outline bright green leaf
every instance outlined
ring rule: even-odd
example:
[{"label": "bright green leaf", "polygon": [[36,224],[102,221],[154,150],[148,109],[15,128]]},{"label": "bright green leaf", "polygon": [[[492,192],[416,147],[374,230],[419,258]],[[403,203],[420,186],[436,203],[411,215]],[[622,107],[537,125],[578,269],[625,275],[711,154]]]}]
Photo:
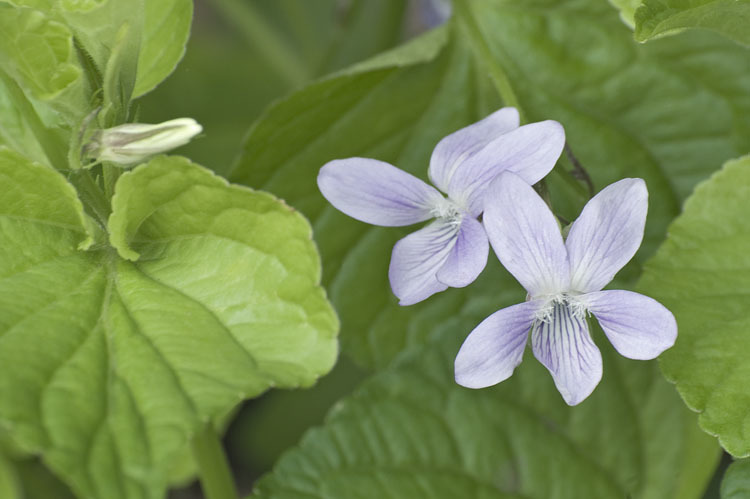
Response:
[{"label": "bright green leaf", "polygon": [[721,499],[744,499],[750,496],[750,460],[749,459],[738,460],[732,463],[727,470],[722,481],[721,488]]},{"label": "bright green leaf", "polygon": [[193,4],[192,0],[162,0],[160,1],[146,1],[145,7],[140,54],[138,62],[138,75],[134,93],[134,97],[141,96],[154,88],[171,73],[184,54],[191,27]]},{"label": "bright green leaf", "polygon": [[[103,77],[115,49],[118,45],[118,36],[124,28],[133,39],[124,44],[117,61],[118,67],[112,69],[116,74],[117,80],[124,79],[123,91],[128,98],[140,96],[150,91],[172,72],[184,53],[191,26],[193,4],[192,0],[130,0],[126,2],[115,0],[10,0],[10,4],[31,7],[44,12],[52,18],[66,25],[76,36],[87,56],[91,57],[99,77]],[[126,81],[134,78],[133,82]]]},{"label": "bright green leaf", "polygon": [[48,17],[41,11],[0,5],[0,70],[16,80],[20,86],[34,98],[44,101],[51,101],[56,108],[64,112],[69,121],[87,113],[87,103],[83,93],[82,72],[73,45],[72,33],[65,25]]},{"label": "bright green leaf", "polygon": [[642,0],[609,0],[611,4],[612,4],[620,10],[620,17],[629,27],[634,28],[635,26],[635,12],[642,2]]},{"label": "bright green leaf", "polygon": [[[631,31],[618,19],[616,10],[601,0],[477,1],[472,5],[481,30],[472,36],[486,42],[495,57],[489,62],[466,46],[467,32],[453,24],[376,61],[313,84],[271,107],[252,129],[233,180],[276,193],[311,218],[324,261],[324,279],[343,321],[343,349],[367,366],[383,366],[406,345],[424,341],[433,325],[479,301],[507,304],[515,283],[487,288],[480,282],[464,290],[451,289],[419,305],[399,308],[387,282],[387,267],[393,243],[411,230],[377,228],[348,219],[323,200],[315,181],[319,168],[331,159],[359,156],[383,159],[425,179],[431,151],[442,137],[500,107],[498,96],[487,77],[489,63],[504,66],[529,120],[557,119],[564,125],[571,148],[592,177],[598,190],[621,177],[645,177],[651,196],[646,241],[636,261],[643,262],[663,238],[664,230],[695,183],[709,175],[717,158],[730,158],[750,147],[750,61],[745,50],[712,33],[692,32],[643,46],[633,43]],[[555,205],[568,220],[577,216],[582,201],[570,202],[570,195],[553,175],[549,180]],[[492,287],[492,280],[487,272],[483,278]]]},{"label": "bright green leaf", "polygon": [[643,0],[643,5],[636,10],[635,17],[636,26],[635,36],[638,41],[646,41],[658,37],[673,34],[688,28],[702,28],[716,31],[746,46],[750,46],[750,0]]},{"label": "bright green leaf", "polygon": [[172,466],[196,431],[209,420],[218,420],[244,398],[256,396],[270,387],[308,386],[331,368],[335,359],[337,320],[319,285],[319,260],[305,219],[269,195],[234,186],[182,158],[160,157],[123,175],[117,184],[110,224],[113,244],[127,256],[141,255],[135,263],[121,259],[111,247],[82,253],[76,249],[85,233],[79,204],[71,188],[56,171],[27,162],[6,151],[0,164],[4,188],[0,194],[0,358],[5,374],[0,379],[0,424],[11,429],[14,440],[28,450],[41,453],[46,461],[82,498],[133,499],[162,497]]},{"label": "bright green leaf", "polygon": [[127,25],[128,34],[136,39],[128,42],[119,57],[122,63],[118,70],[121,78],[132,78],[137,68],[137,77],[128,94],[128,98],[139,96],[149,91],[170,74],[181,58],[189,35],[192,16],[192,0],[133,0],[126,2],[114,0],[96,0],[82,7],[78,1],[69,2],[68,9],[60,13],[81,40],[84,47],[93,58],[101,73],[104,73],[121,30]]},{"label": "bright green leaf", "polygon": [[471,324],[453,319],[444,324],[434,343],[418,347],[399,357],[393,366],[364,383],[355,393],[334,408],[323,427],[309,431],[299,446],[282,457],[272,473],[258,482],[255,497],[281,499],[293,498],[366,499],[375,497],[451,499],[465,497],[490,499],[521,498],[569,499],[594,498],[685,499],[701,497],[718,454],[715,442],[696,427],[692,416],[660,374],[656,364],[621,359],[611,348],[604,348],[604,380],[590,398],[573,409],[563,403],[545,369],[529,353],[512,378],[491,389],[469,390],[453,382],[453,358],[460,342],[459,333]]},{"label": "bright green leaf", "polygon": [[[26,156],[34,159],[40,162],[45,162],[46,158],[43,151],[31,130],[30,127],[26,126],[24,113],[19,108],[18,103],[14,100],[12,95],[6,84],[14,85],[14,82],[3,82],[4,78],[0,77],[0,145],[4,145],[17,151],[23,151]],[[18,89],[17,84],[14,88]]]},{"label": "bright green leaf", "polygon": [[747,217],[750,212],[750,156],[728,162],[722,170],[696,188],[694,195],[686,202],[682,215],[670,226],[667,239],[656,255],[647,265],[640,284],[642,291],[659,300],[673,312],[678,321],[679,333],[676,345],[662,355],[662,367],[666,376],[674,382],[688,405],[700,413],[699,422],[708,433],[716,435],[724,448],[733,455],[742,457],[750,455],[750,435],[747,429],[750,424],[750,366],[747,361],[747,353],[750,349],[750,316],[747,311],[750,295],[750,224]]}]

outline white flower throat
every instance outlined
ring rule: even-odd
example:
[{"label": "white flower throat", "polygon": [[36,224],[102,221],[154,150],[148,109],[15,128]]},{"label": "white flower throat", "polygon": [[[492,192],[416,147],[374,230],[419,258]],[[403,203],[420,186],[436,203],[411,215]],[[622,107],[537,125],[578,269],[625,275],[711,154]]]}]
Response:
[{"label": "white flower throat", "polygon": [[467,211],[464,208],[454,201],[446,198],[443,198],[433,206],[430,213],[436,218],[441,220],[451,225],[456,226],[460,225],[462,219]]},{"label": "white flower throat", "polygon": [[548,295],[537,298],[545,299],[545,304],[535,313],[535,320],[540,322],[549,323],[555,314],[556,310],[565,313],[577,319],[585,319],[590,313],[586,304],[580,298],[580,294],[572,292],[564,292],[553,295]]}]

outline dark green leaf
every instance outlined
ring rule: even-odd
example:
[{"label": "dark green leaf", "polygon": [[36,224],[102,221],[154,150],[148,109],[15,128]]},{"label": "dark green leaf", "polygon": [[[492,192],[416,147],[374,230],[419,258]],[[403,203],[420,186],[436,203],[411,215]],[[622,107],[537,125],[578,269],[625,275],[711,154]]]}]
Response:
[{"label": "dark green leaf", "polygon": [[399,357],[393,366],[364,383],[357,392],[334,408],[323,427],[308,432],[299,447],[283,456],[272,473],[259,482],[253,498],[366,499],[374,497],[453,499],[459,497],[486,498],[605,499],[640,498],[645,499],[700,498],[718,456],[716,444],[695,426],[693,416],[683,407],[671,386],[661,377],[656,364],[624,360],[608,347],[603,350],[605,365],[604,381],[589,399],[573,409],[563,403],[544,368],[529,354],[512,378],[495,388],[475,391],[454,384],[452,362],[459,343],[457,333],[472,324],[455,319],[446,322],[434,342],[417,348]]},{"label": "dark green leaf", "polygon": [[721,487],[721,499],[743,499],[750,496],[750,460],[746,459],[742,459],[732,463],[724,476]]}]

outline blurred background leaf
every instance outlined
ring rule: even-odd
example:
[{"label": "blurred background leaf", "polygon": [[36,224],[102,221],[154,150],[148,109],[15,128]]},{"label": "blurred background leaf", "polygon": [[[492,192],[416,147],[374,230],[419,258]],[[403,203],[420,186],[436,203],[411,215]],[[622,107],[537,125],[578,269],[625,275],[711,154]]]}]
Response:
[{"label": "blurred background leaf", "polygon": [[[284,454],[272,473],[259,481],[254,498],[367,499],[378,497],[452,499],[458,497],[486,498],[619,499],[626,497],[650,499],[685,499],[701,497],[719,453],[715,442],[695,426],[693,415],[682,405],[672,387],[662,378],[655,362],[637,362],[621,358],[605,341],[599,341],[605,362],[604,380],[590,398],[574,408],[568,407],[555,390],[545,369],[528,354],[512,378],[493,388],[474,391],[456,385],[453,379],[453,359],[460,342],[454,330],[470,327],[472,322],[455,318],[442,325],[431,342],[402,353],[390,367],[372,377],[331,411],[324,426],[306,433],[299,447]],[[596,331],[597,340],[604,340],[602,332]]]},{"label": "blurred background leaf", "polygon": [[742,499],[750,497],[750,460],[746,459],[741,459],[733,462],[727,471],[721,486],[721,499]]},{"label": "blurred background leaf", "polygon": [[192,116],[204,126],[205,136],[184,148],[185,155],[225,175],[241,148],[241,142],[250,125],[270,102],[319,77],[390,48],[436,21],[428,6],[402,0],[245,0],[201,0],[196,2],[195,22],[185,58],[175,73],[153,93],[141,100],[141,121],[158,122],[178,116]]}]

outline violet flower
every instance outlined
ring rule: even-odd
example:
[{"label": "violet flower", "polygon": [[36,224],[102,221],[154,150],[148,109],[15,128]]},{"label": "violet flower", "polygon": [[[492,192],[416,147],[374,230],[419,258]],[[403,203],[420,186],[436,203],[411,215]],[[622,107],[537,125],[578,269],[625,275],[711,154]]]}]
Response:
[{"label": "violet flower", "polygon": [[529,185],[538,182],[552,169],[564,145],[564,132],[559,122],[547,121],[520,126],[516,108],[503,108],[480,121],[443,138],[433,150],[428,171],[431,182],[448,195],[444,197],[439,191],[421,180],[387,163],[373,159],[353,158],[331,161],[321,168],[317,183],[324,197],[336,208],[355,219],[379,226],[405,226],[435,218],[434,222],[398,241],[393,249],[389,270],[389,278],[392,289],[402,305],[414,304],[450,287],[463,287],[473,282],[485,267],[489,250],[487,236],[477,217],[482,213],[484,194],[488,185],[500,172],[511,171]]},{"label": "violet flower", "polygon": [[496,384],[510,377],[522,359],[530,328],[533,354],[551,373],[558,390],[569,405],[575,405],[587,398],[602,378],[602,361],[600,352],[591,339],[586,318],[590,312],[594,315],[611,343],[620,354],[631,359],[652,359],[674,344],[677,333],[676,321],[670,311],[653,299],[631,291],[601,290],[634,255],[642,241],[647,213],[648,195],[645,183],[640,179],[624,179],[605,188],[587,203],[578,219],[573,223],[564,243],[554,215],[531,187],[515,174],[503,173],[490,186],[485,205],[484,224],[492,246],[500,261],[528,292],[527,302],[505,308],[489,316],[472,331],[463,344],[455,360],[455,376],[457,383],[470,388],[482,388]]}]

